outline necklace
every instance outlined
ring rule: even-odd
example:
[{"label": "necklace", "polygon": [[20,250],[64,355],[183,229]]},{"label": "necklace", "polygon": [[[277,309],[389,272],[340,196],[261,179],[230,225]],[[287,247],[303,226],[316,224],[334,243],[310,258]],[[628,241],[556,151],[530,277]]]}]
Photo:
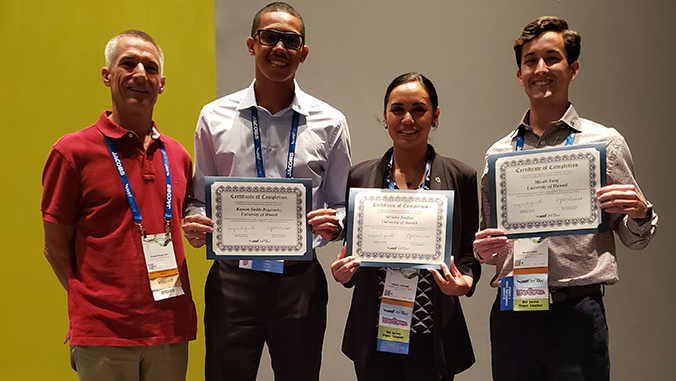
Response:
[{"label": "necklace", "polygon": [[[411,187],[411,180],[408,180],[408,178],[404,172],[394,164],[394,170],[399,172],[403,178],[406,185],[408,189],[414,189],[412,188]],[[414,180],[418,178],[421,174],[424,169],[425,165],[423,164],[416,173],[414,177],[412,179]]]}]

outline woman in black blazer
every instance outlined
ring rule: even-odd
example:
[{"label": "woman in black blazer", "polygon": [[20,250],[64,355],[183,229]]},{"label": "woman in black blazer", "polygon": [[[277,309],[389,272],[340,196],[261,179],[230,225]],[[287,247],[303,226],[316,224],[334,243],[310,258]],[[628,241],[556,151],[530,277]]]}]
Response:
[{"label": "woman in black blazer", "polygon": [[[473,258],[472,245],[478,226],[478,205],[476,171],[462,162],[437,155],[432,146],[426,143],[431,128],[437,124],[440,110],[434,85],[425,77],[416,73],[407,73],[396,78],[387,89],[385,97],[384,122],[394,145],[381,158],[362,162],[351,169],[348,180],[348,196],[350,187],[369,188],[455,190],[452,241],[452,256],[450,268],[444,264],[441,272],[433,269],[420,271],[414,316],[422,311],[426,318],[412,320],[408,355],[380,352],[376,348],[379,309],[383,290],[384,269],[373,267],[359,267],[359,262],[353,257],[345,257],[344,249],[331,267],[334,279],[347,287],[354,287],[353,297],[344,335],[342,350],[354,363],[357,376],[360,381],[379,380],[452,380],[454,376],[471,366],[475,360],[468,332],[458,297],[472,294],[480,275],[480,264]],[[430,298],[424,307],[417,301],[421,293]]]}]

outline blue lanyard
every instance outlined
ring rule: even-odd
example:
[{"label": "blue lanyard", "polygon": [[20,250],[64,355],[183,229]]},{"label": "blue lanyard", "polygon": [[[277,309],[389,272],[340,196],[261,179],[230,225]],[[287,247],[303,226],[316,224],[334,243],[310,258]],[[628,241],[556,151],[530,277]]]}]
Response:
[{"label": "blue lanyard", "polygon": [[[255,152],[257,175],[259,177],[265,177],[265,172],[263,164],[261,142],[259,121],[258,118],[258,114],[256,106],[251,106],[251,118]],[[289,145],[289,149],[285,172],[286,172],[286,178],[293,178],[293,170],[297,137],[297,133],[299,122],[299,113],[294,110],[290,135]]]},{"label": "blue lanyard", "polygon": [[[523,131],[519,131],[519,132],[516,138],[516,151],[522,151],[523,149],[524,142],[523,135]],[[575,136],[575,133],[570,133],[567,138],[566,141],[565,145],[568,146],[573,145],[574,140]]]},{"label": "blue lanyard", "polygon": [[[428,176],[431,166],[431,161],[428,153],[428,155],[423,180],[423,189],[429,189],[429,185],[427,185],[427,180]],[[390,159],[390,164],[389,166],[390,170],[389,183],[388,188],[391,189],[396,189],[396,184],[395,184],[392,172],[393,164],[393,152]]]},{"label": "blue lanyard", "polygon": [[[142,218],[127,176],[114,143],[108,136],[104,136],[110,152],[123,185],[135,223],[139,226],[141,234],[145,237],[146,233],[142,226]],[[165,149],[164,144],[160,141],[163,160],[163,164],[165,172],[166,188],[166,193],[165,210],[164,214],[166,226],[165,227],[165,232],[169,233],[169,223],[172,217],[172,189],[169,164],[167,155]]]}]

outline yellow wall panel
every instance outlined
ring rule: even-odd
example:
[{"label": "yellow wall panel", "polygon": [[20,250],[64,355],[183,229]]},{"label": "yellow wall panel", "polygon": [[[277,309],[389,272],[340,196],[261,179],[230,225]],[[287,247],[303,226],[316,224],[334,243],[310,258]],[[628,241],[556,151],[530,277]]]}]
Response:
[{"label": "yellow wall panel", "polygon": [[[50,0],[3,0],[0,7],[0,153],[2,218],[0,223],[2,268],[0,325],[3,333],[3,344],[0,348],[0,380],[74,380],[78,376],[70,369],[68,347],[62,344],[67,331],[66,293],[59,284],[42,252],[43,235],[40,208],[42,167],[52,144],[61,136],[93,124],[103,110],[111,107],[109,90],[101,81],[105,45],[112,36],[126,29],[140,29],[149,33],[165,51],[167,85],[155,108],[155,120],[162,132],[178,140],[192,153],[194,128],[200,108],[216,96],[214,37],[214,6],[212,0],[172,1],[129,1],[102,2],[87,0],[54,1]],[[200,324],[198,338],[190,347],[189,380],[203,380],[204,347],[201,320],[203,313],[203,286],[208,266],[203,249],[186,252]]]}]

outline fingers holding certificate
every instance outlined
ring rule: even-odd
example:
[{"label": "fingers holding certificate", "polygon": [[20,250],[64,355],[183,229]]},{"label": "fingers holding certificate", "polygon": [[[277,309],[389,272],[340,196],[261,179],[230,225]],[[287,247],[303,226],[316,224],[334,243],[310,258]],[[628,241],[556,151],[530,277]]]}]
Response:
[{"label": "fingers holding certificate", "polygon": [[277,260],[312,260],[312,233],[307,221],[307,214],[311,204],[311,179],[252,178],[212,177],[207,176],[206,181],[206,198],[207,216],[213,220],[213,233],[207,234],[207,259],[254,259]]},{"label": "fingers holding certificate", "polygon": [[454,191],[424,191],[390,190],[363,188],[351,188],[349,198],[347,244],[347,256],[352,255],[360,261],[361,266],[367,267],[416,268],[434,268],[441,269],[441,262],[449,263],[451,250],[451,239]]},{"label": "fingers holding certificate", "polygon": [[488,159],[489,171],[489,185],[491,201],[491,227],[503,229],[509,238],[520,238],[524,237],[595,233],[606,228],[608,215],[599,208],[596,191],[606,183],[606,161],[604,144],[589,144],[585,145],[568,146],[532,151],[521,151],[490,155]]}]

